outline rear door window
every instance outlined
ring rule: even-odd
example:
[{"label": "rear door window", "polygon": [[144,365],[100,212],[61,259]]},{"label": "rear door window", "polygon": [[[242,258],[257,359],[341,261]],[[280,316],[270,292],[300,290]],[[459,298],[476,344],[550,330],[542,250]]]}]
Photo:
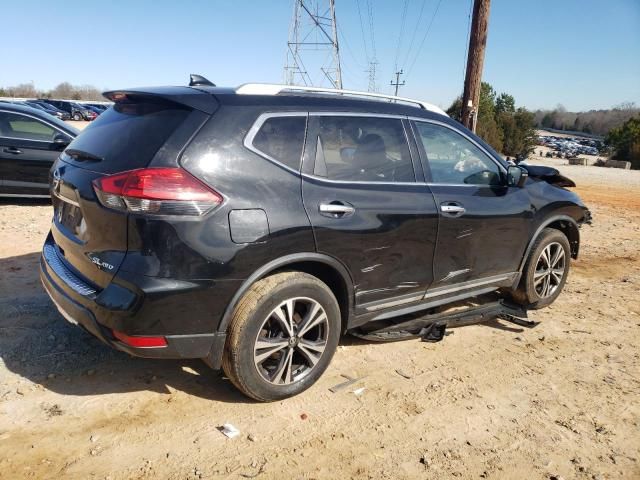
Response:
[{"label": "rear door window", "polygon": [[304,142],[306,127],[306,116],[275,116],[267,118],[261,125],[259,129],[253,138],[251,146],[260,153],[297,171],[300,170],[301,159]]},{"label": "rear door window", "polygon": [[52,127],[32,117],[15,113],[3,112],[0,111],[0,136],[13,139],[47,142],[52,142],[58,131]]},{"label": "rear door window", "polygon": [[106,111],[89,124],[82,132],[66,149],[64,159],[85,168],[101,172],[111,172],[124,171],[147,166],[154,156],[176,129],[186,118],[191,111],[174,104],[128,103],[124,104],[115,104],[113,108]]},{"label": "rear door window", "polygon": [[415,182],[415,175],[403,126],[401,119],[381,117],[341,116],[322,116],[318,117],[318,132],[314,174],[332,180],[378,182]]}]

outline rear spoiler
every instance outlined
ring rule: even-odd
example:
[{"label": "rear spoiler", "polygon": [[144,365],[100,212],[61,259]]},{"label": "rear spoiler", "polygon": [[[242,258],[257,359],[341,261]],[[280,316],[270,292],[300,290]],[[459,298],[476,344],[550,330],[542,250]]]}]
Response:
[{"label": "rear spoiler", "polygon": [[208,114],[212,114],[217,110],[219,103],[214,95],[209,92],[195,88],[178,86],[174,87],[160,87],[138,88],[119,90],[115,90],[103,92],[103,96],[115,103],[137,103],[143,101],[159,101],[172,103],[198,110]]}]

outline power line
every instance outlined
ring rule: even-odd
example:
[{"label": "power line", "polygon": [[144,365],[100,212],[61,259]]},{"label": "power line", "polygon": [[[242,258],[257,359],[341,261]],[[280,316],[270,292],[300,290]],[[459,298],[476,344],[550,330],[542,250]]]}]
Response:
[{"label": "power line", "polygon": [[400,28],[398,36],[394,65],[394,68],[397,69],[398,67],[398,60],[401,47],[402,43],[407,13],[408,5],[408,0],[404,0],[404,2],[401,17]]},{"label": "power line", "polygon": [[429,23],[416,54],[411,65],[408,70],[407,75],[408,76],[410,75],[423,47],[429,32],[440,7],[442,0],[439,0],[435,10]]},{"label": "power line", "polygon": [[423,0],[419,15],[416,23],[414,29],[409,46],[406,52],[406,54],[402,63],[404,65],[406,65],[410,54],[413,47],[416,35],[420,25],[421,25],[421,21],[426,4],[427,0]]},{"label": "power line", "polygon": [[468,19],[467,34],[465,47],[465,51],[463,61],[462,75],[463,83],[466,75],[466,68],[468,53],[469,44],[469,40],[471,32],[471,22],[473,7],[473,0],[469,0],[469,8]]},{"label": "power line", "polygon": [[339,34],[341,37],[343,42],[347,48],[346,48],[354,62],[360,69],[365,69],[365,67],[356,56],[353,51],[348,41],[344,32],[340,27],[340,25],[338,25],[338,30]]},{"label": "power line", "polygon": [[361,12],[360,4],[359,0],[356,0],[357,8],[359,17],[360,25],[362,36],[363,44],[367,60],[369,60],[369,54],[368,52],[366,39],[364,29]]}]

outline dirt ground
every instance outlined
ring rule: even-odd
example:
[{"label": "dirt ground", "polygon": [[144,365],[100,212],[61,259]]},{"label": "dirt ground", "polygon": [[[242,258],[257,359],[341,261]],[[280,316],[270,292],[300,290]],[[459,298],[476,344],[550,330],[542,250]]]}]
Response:
[{"label": "dirt ground", "polygon": [[[147,361],[113,351],[63,320],[44,294],[37,278],[38,253],[47,232],[52,208],[46,203],[0,203],[0,478],[88,479],[349,478],[393,479],[412,478],[581,479],[640,478],[640,172],[568,166],[560,169],[579,184],[577,190],[593,212],[595,225],[583,227],[580,259],[574,263],[564,293],[552,307],[530,314],[539,325],[529,330],[501,321],[457,329],[441,343],[429,344],[415,340],[381,345],[344,337],[332,364],[317,385],[298,397],[271,404],[252,403],[239,394],[221,374],[208,370],[201,362]],[[342,374],[365,377],[349,389],[333,394],[328,388],[343,381]],[[242,432],[230,440],[216,429],[229,422]],[[364,387],[359,396],[352,391]]]}]

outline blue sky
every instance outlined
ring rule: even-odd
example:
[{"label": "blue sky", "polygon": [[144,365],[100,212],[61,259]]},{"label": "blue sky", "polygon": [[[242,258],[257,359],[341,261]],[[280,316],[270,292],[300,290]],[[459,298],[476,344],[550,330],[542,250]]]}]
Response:
[{"label": "blue sky", "polygon": [[[250,0],[114,1],[67,0],[59,2],[25,0],[3,3],[2,41],[0,45],[0,87],[33,81],[38,88],[48,89],[65,80],[77,84],[92,84],[101,89],[151,85],[186,84],[189,73],[201,73],[219,85],[232,86],[247,82],[281,82],[293,0]],[[483,80],[490,82],[498,92],[506,91],[514,95],[517,103],[532,109],[550,107],[560,103],[570,110],[605,108],[630,100],[640,104],[640,0],[492,0]],[[399,94],[423,99],[446,108],[462,89],[470,0],[442,0],[434,18],[439,0],[426,0],[419,28],[415,28],[424,0],[408,0],[404,34],[397,50],[404,0],[336,0],[345,88],[367,89],[367,60],[357,5],[362,11],[367,52],[372,56],[372,44],[367,15],[367,1],[371,2],[378,67],[378,84],[382,92],[389,92],[396,56],[407,74]],[[433,22],[422,48],[418,49],[431,18]],[[415,30],[413,48],[408,51]]]}]

